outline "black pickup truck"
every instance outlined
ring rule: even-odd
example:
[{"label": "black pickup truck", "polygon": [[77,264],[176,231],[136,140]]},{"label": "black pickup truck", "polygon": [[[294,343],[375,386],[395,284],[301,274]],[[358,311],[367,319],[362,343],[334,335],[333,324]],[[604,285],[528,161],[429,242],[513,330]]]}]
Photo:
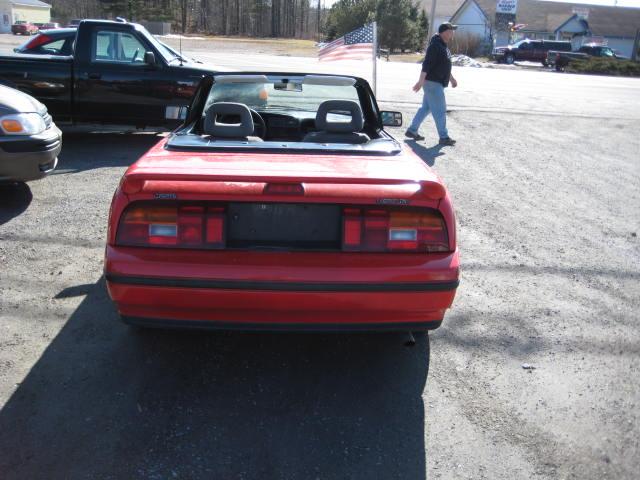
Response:
[{"label": "black pickup truck", "polygon": [[184,60],[179,54],[163,45],[140,25],[123,21],[85,20],[79,24],[71,55],[24,55],[0,56],[0,83],[27,93],[44,103],[57,123],[78,123],[130,125],[138,127],[163,126],[170,128],[178,124],[203,74],[209,74],[214,70]]},{"label": "black pickup truck", "polygon": [[585,60],[591,57],[598,57],[615,59],[620,60],[628,60],[628,58],[618,55],[609,46],[587,44],[582,46],[575,52],[548,51],[547,62],[550,67],[555,67],[556,71],[564,71],[567,65],[574,60]]}]

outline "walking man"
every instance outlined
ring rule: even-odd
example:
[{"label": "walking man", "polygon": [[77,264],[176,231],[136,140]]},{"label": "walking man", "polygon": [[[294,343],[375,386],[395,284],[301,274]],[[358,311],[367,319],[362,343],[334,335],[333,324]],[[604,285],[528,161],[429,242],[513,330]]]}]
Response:
[{"label": "walking man", "polygon": [[453,37],[457,26],[447,22],[439,26],[438,33],[432,37],[428,46],[419,79],[412,89],[416,92],[423,88],[423,100],[422,105],[417,111],[411,124],[405,134],[407,137],[417,140],[425,140],[418,132],[419,127],[431,111],[438,132],[440,145],[449,146],[455,145],[456,141],[449,137],[446,125],[446,102],[444,89],[450,83],[453,88],[457,88],[457,81],[452,75],[451,53],[447,46]]}]

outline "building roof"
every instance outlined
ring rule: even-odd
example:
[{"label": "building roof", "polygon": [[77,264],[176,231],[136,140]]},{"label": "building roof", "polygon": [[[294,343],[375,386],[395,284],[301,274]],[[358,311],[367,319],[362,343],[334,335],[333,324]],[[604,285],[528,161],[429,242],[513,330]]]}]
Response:
[{"label": "building roof", "polygon": [[[464,2],[464,0],[436,0],[436,6],[435,17],[451,17]],[[430,15],[432,0],[420,0],[419,3],[425,11],[427,15]]]},{"label": "building roof", "polygon": [[[640,27],[640,8],[602,6],[577,3],[564,3],[539,0],[518,0],[516,19],[516,23],[523,23],[527,25],[522,31],[537,32],[547,32],[552,33],[575,15],[574,8],[589,11],[587,21],[592,35],[605,36],[635,37],[637,31]],[[489,19],[493,22],[495,18],[497,0],[464,0],[468,1],[475,1],[486,14]],[[465,2],[460,2],[460,7]]]},{"label": "building roof", "polygon": [[28,6],[32,7],[51,8],[51,5],[41,1],[37,0],[10,0],[10,3],[15,6]]}]

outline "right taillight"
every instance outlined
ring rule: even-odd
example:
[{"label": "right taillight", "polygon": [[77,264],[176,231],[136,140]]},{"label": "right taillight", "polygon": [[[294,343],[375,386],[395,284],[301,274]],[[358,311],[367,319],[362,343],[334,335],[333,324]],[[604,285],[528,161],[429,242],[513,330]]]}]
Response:
[{"label": "right taillight", "polygon": [[142,203],[130,206],[123,214],[120,220],[116,236],[116,244],[124,246],[144,246],[182,248],[208,248],[214,249],[225,248],[225,207],[209,206],[200,204],[186,205],[178,205],[174,204],[160,205]]},{"label": "right taillight", "polygon": [[356,208],[348,207],[343,210],[343,250],[352,251],[375,252],[445,252],[450,251],[446,226],[442,215],[436,210],[419,210],[364,208]]}]

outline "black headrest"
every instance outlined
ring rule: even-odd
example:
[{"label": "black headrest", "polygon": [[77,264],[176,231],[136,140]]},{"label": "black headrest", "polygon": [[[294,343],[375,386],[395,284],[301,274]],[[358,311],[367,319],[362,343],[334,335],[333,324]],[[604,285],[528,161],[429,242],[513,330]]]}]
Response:
[{"label": "black headrest", "polygon": [[[204,133],[212,136],[228,138],[246,137],[252,135],[254,130],[254,125],[250,110],[245,104],[226,102],[218,102],[210,105],[205,112],[204,125]],[[240,123],[234,124],[216,122],[218,115],[232,115],[240,117]]]},{"label": "black headrest", "polygon": [[[362,110],[357,102],[349,100],[329,100],[321,103],[317,111],[315,124],[318,130],[329,132],[345,132],[349,133],[361,131],[364,125],[364,120]],[[348,111],[352,119],[348,122],[340,122],[330,121],[326,118],[332,112],[340,113]]]}]

